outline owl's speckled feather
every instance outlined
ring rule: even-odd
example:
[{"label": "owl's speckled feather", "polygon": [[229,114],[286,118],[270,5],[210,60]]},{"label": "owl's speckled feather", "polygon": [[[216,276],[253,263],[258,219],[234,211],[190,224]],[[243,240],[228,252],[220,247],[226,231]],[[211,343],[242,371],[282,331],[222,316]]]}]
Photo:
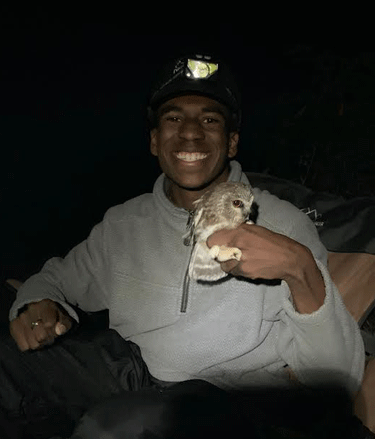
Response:
[{"label": "owl's speckled feather", "polygon": [[233,258],[239,259],[241,255],[240,249],[231,249],[215,246],[209,249],[206,243],[207,238],[216,231],[222,229],[233,229],[245,222],[249,222],[249,217],[254,198],[254,196],[250,186],[243,183],[234,182],[221,183],[205,193],[203,196],[194,203],[195,210],[192,220],[190,233],[194,243],[194,247],[189,267],[189,274],[192,278],[197,280],[214,281],[222,278],[227,275],[221,268],[218,261],[228,260]]}]

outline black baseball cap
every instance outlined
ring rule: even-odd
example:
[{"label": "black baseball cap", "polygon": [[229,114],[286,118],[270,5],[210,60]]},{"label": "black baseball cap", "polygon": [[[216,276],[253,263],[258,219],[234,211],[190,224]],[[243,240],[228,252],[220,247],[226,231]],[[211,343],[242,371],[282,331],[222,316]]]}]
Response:
[{"label": "black baseball cap", "polygon": [[214,59],[210,56],[204,55],[195,55],[193,56],[184,56],[165,65],[161,72],[160,76],[152,88],[149,103],[149,111],[154,112],[162,104],[168,100],[178,96],[194,93],[207,96],[223,104],[229,109],[235,120],[235,129],[239,129],[241,115],[240,104],[240,98],[237,86],[232,74],[227,66],[223,63]]}]

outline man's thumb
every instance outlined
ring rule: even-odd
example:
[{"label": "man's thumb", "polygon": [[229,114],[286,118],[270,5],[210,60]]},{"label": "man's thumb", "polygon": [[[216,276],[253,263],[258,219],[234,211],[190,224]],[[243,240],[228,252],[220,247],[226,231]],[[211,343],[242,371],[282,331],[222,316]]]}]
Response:
[{"label": "man's thumb", "polygon": [[67,329],[65,325],[59,322],[57,322],[55,326],[55,332],[57,336],[63,335],[66,331],[67,333]]},{"label": "man's thumb", "polygon": [[55,332],[57,336],[63,335],[65,333],[71,328],[72,324],[70,320],[70,317],[64,314],[63,312],[59,311],[59,321],[56,323],[55,328]]}]

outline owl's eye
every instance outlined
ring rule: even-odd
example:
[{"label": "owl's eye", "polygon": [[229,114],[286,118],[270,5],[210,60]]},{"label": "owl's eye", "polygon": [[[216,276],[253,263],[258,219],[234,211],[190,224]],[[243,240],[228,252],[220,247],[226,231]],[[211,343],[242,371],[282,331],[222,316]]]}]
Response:
[{"label": "owl's eye", "polygon": [[244,203],[243,205],[243,202],[240,200],[237,199],[233,201],[233,206],[237,208],[239,208],[243,207]]}]

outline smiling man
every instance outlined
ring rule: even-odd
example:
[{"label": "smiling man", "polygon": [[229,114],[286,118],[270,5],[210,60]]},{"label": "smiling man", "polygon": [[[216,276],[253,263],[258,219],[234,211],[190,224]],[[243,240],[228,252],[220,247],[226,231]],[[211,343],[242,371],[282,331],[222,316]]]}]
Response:
[{"label": "smiling man", "polygon": [[[166,67],[151,94],[149,110],[151,153],[158,158],[162,173],[155,183],[153,193],[143,195],[110,209],[84,242],[75,247],[65,258],[53,258],[21,287],[10,313],[10,331],[21,351],[34,351],[32,355],[23,355],[14,349],[9,341],[3,343],[11,361],[0,370],[4,389],[14,397],[5,399],[4,409],[15,416],[21,403],[43,420],[57,408],[68,413],[71,423],[96,402],[124,390],[136,390],[151,387],[164,391],[183,381],[196,380],[227,390],[241,390],[260,387],[285,388],[295,385],[295,378],[303,385],[333,384],[343,386],[353,393],[360,387],[364,366],[364,350],[358,326],[347,311],[327,269],[327,254],[310,219],[293,206],[264,191],[254,188],[255,201],[259,206],[257,225],[244,224],[236,229],[219,231],[209,238],[208,245],[221,244],[241,249],[242,258],[221,263],[222,269],[232,275],[219,282],[204,283],[190,279],[187,272],[192,248],[183,243],[194,201],[219,182],[230,181],[250,184],[239,163],[233,159],[237,152],[241,116],[238,92],[226,66],[203,57],[184,57]],[[110,331],[82,342],[68,331],[78,319],[74,306],[86,311],[109,310]],[[36,410],[29,395],[36,391],[41,402]],[[65,333],[58,343],[46,349],[41,349]],[[121,409],[117,422],[123,422]]]},{"label": "smiling man", "polygon": [[158,109],[159,127],[152,130],[151,135],[151,153],[158,157],[160,165],[169,181],[167,189],[169,197],[175,205],[189,209],[193,209],[192,202],[201,196],[209,186],[227,181],[229,173],[228,159],[237,155],[238,132],[226,133],[226,110],[224,106],[205,96],[193,95],[174,97]]}]

